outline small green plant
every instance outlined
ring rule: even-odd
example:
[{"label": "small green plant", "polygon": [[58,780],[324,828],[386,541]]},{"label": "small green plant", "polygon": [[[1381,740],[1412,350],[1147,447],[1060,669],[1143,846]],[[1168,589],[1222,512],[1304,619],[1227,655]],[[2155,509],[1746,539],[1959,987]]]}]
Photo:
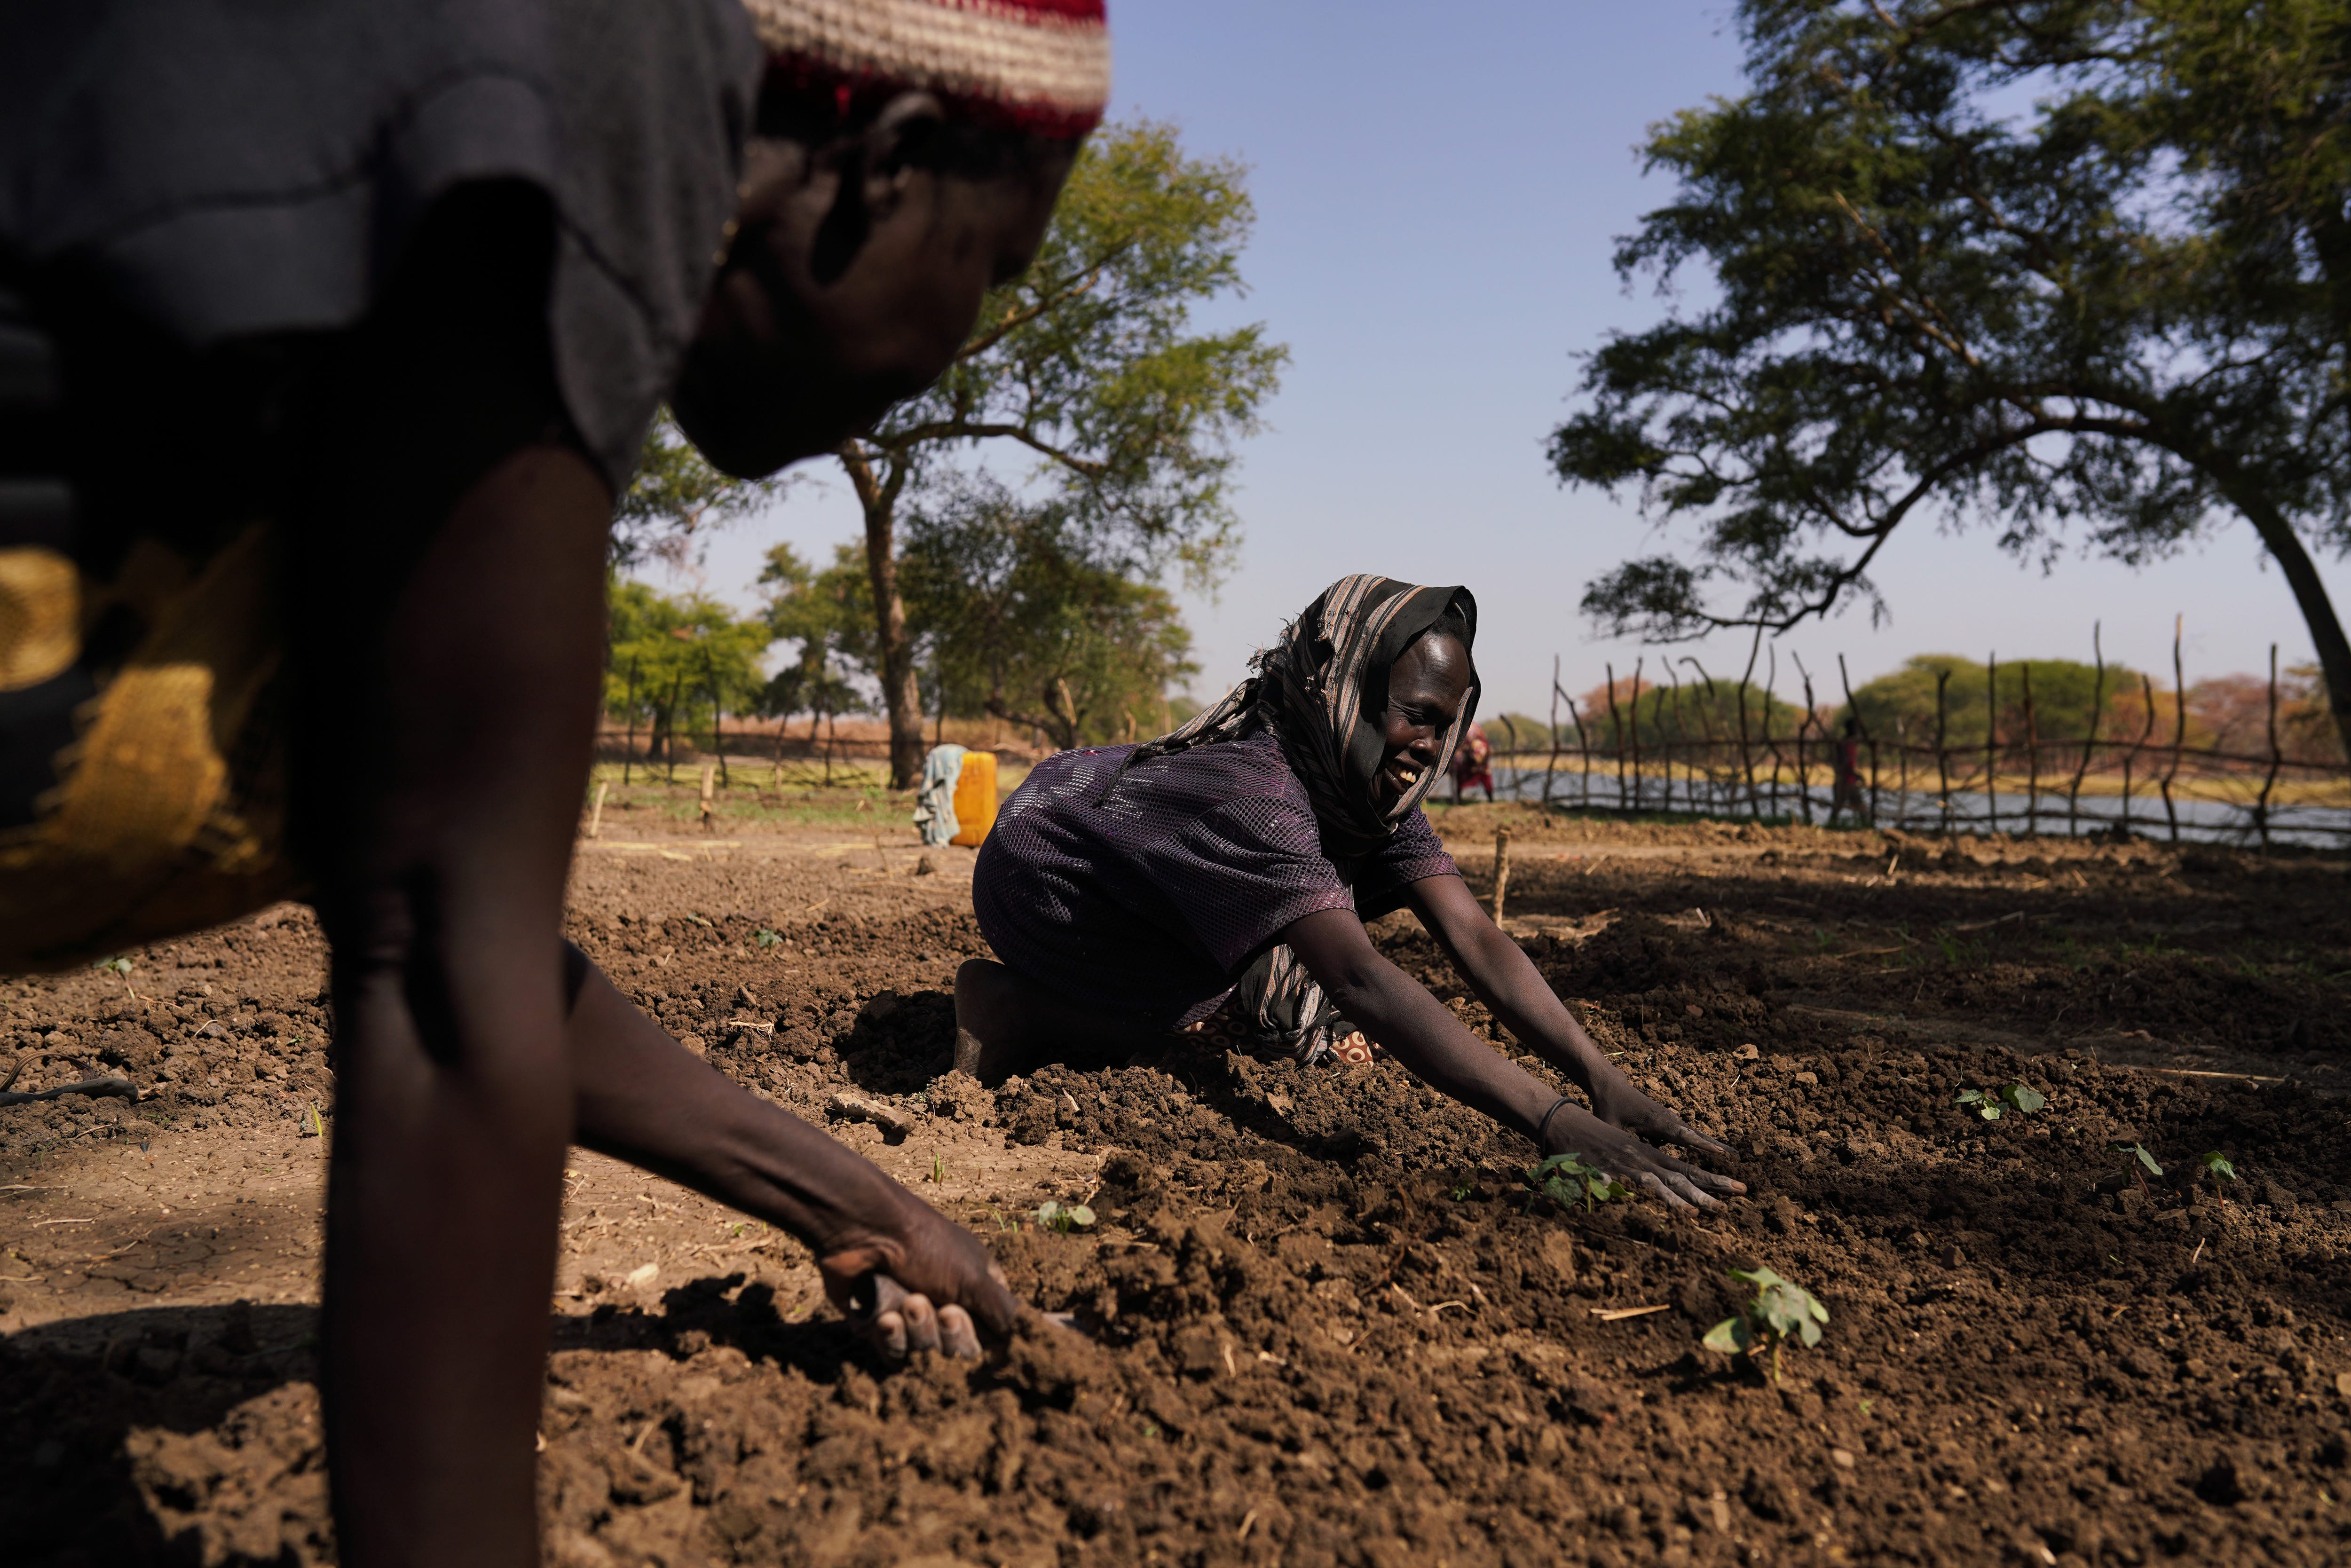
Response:
[{"label": "small green plant", "polygon": [[2166,1172],[2153,1154],[2140,1143],[2124,1144],[2116,1143],[2111,1146],[2116,1151],[2131,1156],[2125,1166],[2125,1174],[2135,1181],[2142,1194],[2152,1199],[2153,1196],[2147,1183],[2147,1176],[2162,1177]]},{"label": "small green plant", "polygon": [[127,957],[116,956],[99,962],[93,967],[100,972],[114,974],[123,979],[127,991],[134,1001],[138,998],[130,980],[133,967]]},{"label": "small green plant", "polygon": [[1531,1190],[1527,1207],[1530,1210],[1536,1197],[1548,1197],[1564,1209],[1580,1204],[1590,1211],[1596,1201],[1605,1201],[1629,1195],[1630,1189],[1574,1154],[1553,1155],[1525,1173]]},{"label": "small green plant", "polygon": [[2198,1157],[2198,1163],[2203,1172],[2212,1179],[2216,1187],[2220,1180],[2234,1182],[2240,1178],[2233,1165],[2220,1150],[2211,1150]]},{"label": "small green plant", "polygon": [[754,934],[754,942],[758,947],[763,949],[778,945],[782,939],[774,930],[761,928]]},{"label": "small green plant", "polygon": [[2038,1112],[2046,1105],[2046,1097],[2039,1092],[2021,1083],[2013,1083],[2001,1090],[1964,1089],[1958,1092],[1956,1103],[1972,1108],[1984,1121],[1997,1121],[2010,1109],[2024,1114]]},{"label": "small green plant", "polygon": [[1771,1381],[1781,1381],[1780,1350],[1784,1342],[1793,1336],[1808,1348],[1819,1344],[1823,1325],[1830,1320],[1826,1308],[1813,1296],[1766,1267],[1753,1270],[1730,1270],[1730,1278],[1755,1286],[1755,1296],[1736,1315],[1716,1325],[1701,1341],[1705,1348],[1727,1354],[1751,1354],[1767,1344],[1771,1348]]},{"label": "small green plant", "polygon": [[319,1137],[323,1136],[323,1124],[321,1115],[316,1103],[309,1103],[304,1123],[304,1132],[307,1136]]},{"label": "small green plant", "polygon": [[1040,1228],[1067,1234],[1072,1230],[1091,1227],[1096,1217],[1089,1207],[1081,1203],[1065,1205],[1057,1200],[1048,1199],[1035,1213]]},{"label": "small green plant", "polygon": [[1456,1186],[1450,1191],[1450,1197],[1457,1202],[1465,1200],[1474,1192],[1474,1184],[1466,1182]]},{"label": "small green plant", "polygon": [[942,1157],[935,1151],[930,1170],[924,1179],[931,1183],[943,1185],[945,1180],[945,1170]]}]

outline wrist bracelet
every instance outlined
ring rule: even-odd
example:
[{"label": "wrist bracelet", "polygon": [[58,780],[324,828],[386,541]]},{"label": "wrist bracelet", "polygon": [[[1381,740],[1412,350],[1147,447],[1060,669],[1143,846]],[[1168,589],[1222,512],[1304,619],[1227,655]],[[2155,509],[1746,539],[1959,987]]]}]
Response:
[{"label": "wrist bracelet", "polygon": [[1570,1103],[1567,1096],[1562,1095],[1545,1113],[1539,1123],[1535,1131],[1534,1139],[1540,1150],[1542,1145],[1542,1138],[1550,1122],[1559,1110]]}]

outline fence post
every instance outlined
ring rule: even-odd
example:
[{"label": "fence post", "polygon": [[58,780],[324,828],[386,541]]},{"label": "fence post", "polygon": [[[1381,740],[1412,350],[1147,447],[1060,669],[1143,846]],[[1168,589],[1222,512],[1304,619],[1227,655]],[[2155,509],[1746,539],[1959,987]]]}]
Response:
[{"label": "fence post", "polygon": [[624,764],[623,781],[624,787],[629,784],[632,769],[636,720],[636,695],[639,669],[638,661],[632,659],[629,674],[626,703],[629,718],[627,736],[624,745]]},{"label": "fence post", "polygon": [[2104,682],[2101,623],[2094,621],[2094,657],[2095,669],[2093,705],[2081,754],[2068,795],[2068,837],[2078,837],[2078,796],[2096,746],[2103,715]]},{"label": "fence post", "polygon": [[1708,786],[1708,810],[1721,812],[1721,792],[1717,768],[1719,754],[1719,744],[1717,733],[1718,720],[1716,685],[1711,676],[1695,656],[1685,656],[1684,662],[1688,663],[1703,682],[1706,697],[1701,712],[1703,726],[1703,751]]},{"label": "fence post", "polygon": [[1907,826],[1908,768],[1910,750],[1907,740],[1907,716],[1897,715],[1896,719],[1896,751],[1898,769],[1896,818],[1898,826]]},{"label": "fence post", "polygon": [[2184,694],[2184,671],[2181,651],[2184,614],[2176,615],[2173,656],[2175,671],[2175,736],[2170,761],[2160,787],[2168,821],[2170,841],[2176,843],[2179,839],[2178,814],[2173,795],[2173,784],[2179,766],[2184,740],[2186,714]]},{"label": "fence post", "polygon": [[1783,761],[1776,738],[1772,734],[1772,708],[1776,681],[1776,643],[1771,648],[1767,669],[1767,681],[1764,695],[1763,721],[1763,740],[1772,758],[1772,769],[1770,791],[1771,814],[1776,817],[1779,813],[1780,777]]},{"label": "fence post", "polygon": [[[1674,741],[1664,743],[1664,805],[1667,812],[1672,810],[1673,758],[1677,747],[1687,752],[1687,735],[1680,698],[1678,676],[1672,658],[1666,661],[1674,719]],[[1694,788],[1686,779],[1685,801],[1686,809],[1696,811]],[[1665,693],[1661,691],[1657,705],[1660,731],[1663,727],[1663,712],[1667,700]]]},{"label": "fence post", "polygon": [[2037,720],[2028,659],[2020,664],[2020,669],[2026,732],[2026,746],[2028,768],[2028,804],[2025,818],[2025,833],[2027,837],[2037,836],[2038,783],[2038,759]]},{"label": "fence post", "polygon": [[1812,803],[1809,791],[1809,777],[1804,737],[1816,719],[1816,699],[1810,676],[1800,657],[1792,651],[1792,659],[1795,662],[1802,681],[1805,702],[1804,716],[1794,737],[1798,799],[1803,821],[1810,826],[1813,821]]},{"label": "fence post", "polygon": [[1560,656],[1555,653],[1553,679],[1552,685],[1549,716],[1551,747],[1546,767],[1546,777],[1541,797],[1541,803],[1546,811],[1551,801],[1557,762],[1561,749],[1557,721],[1560,697]]},{"label": "fence post", "polygon": [[2254,809],[2256,827],[2262,847],[2266,849],[2270,844],[2269,800],[2283,761],[2277,729],[2278,697],[2277,669],[2277,644],[2270,645],[2267,716],[2267,736],[2270,750],[2269,768]]},{"label": "fence post", "polygon": [[1631,719],[1630,731],[1628,738],[1631,750],[1631,772],[1634,810],[1636,813],[1645,800],[1642,772],[1642,751],[1638,705],[1643,687],[1646,655],[1637,656],[1627,706]]},{"label": "fence post", "polygon": [[1870,775],[1865,819],[1867,825],[1874,829],[1876,823],[1878,784],[1878,761],[1876,742],[1856,703],[1850,685],[1849,673],[1844,656],[1841,651],[1837,655],[1841,684],[1845,698],[1849,716],[1860,726],[1863,738],[1869,747]]},{"label": "fence post", "polygon": [[[1747,718],[1747,701],[1751,686],[1753,665],[1761,647],[1762,630],[1759,624],[1750,651],[1750,656],[1739,685],[1739,735],[1740,758],[1750,815],[1761,817],[1761,803],[1757,793]],[[1765,714],[1768,721],[1768,702]]]},{"label": "fence post", "polygon": [[1948,837],[1953,830],[1947,737],[1947,691],[1951,671],[1946,668],[1938,672],[1936,694],[1935,753],[1938,765],[1938,802],[1942,832]]},{"label": "fence post", "polygon": [[1613,741],[1615,756],[1617,788],[1614,806],[1622,813],[1626,808],[1625,777],[1625,756],[1624,732],[1612,661],[1604,665],[1608,681],[1607,687]]},{"label": "fence post", "polygon": [[1588,811],[1590,808],[1590,736],[1588,728],[1582,721],[1579,708],[1572,696],[1568,696],[1555,685],[1555,691],[1567,701],[1572,722],[1575,725],[1578,738],[1581,767],[1580,809]]},{"label": "fence post", "polygon": [[2142,672],[2143,702],[2146,715],[2141,732],[2126,751],[2125,758],[2120,826],[2123,835],[2127,838],[2130,829],[2130,806],[2132,799],[2132,775],[2136,758],[2151,735],[2156,719],[2150,677]]},{"label": "fence post", "polygon": [[1987,703],[1988,730],[1986,745],[1987,767],[1988,832],[1997,832],[1997,782],[1998,740],[1997,658],[1995,650],[1989,657],[1987,671]]}]

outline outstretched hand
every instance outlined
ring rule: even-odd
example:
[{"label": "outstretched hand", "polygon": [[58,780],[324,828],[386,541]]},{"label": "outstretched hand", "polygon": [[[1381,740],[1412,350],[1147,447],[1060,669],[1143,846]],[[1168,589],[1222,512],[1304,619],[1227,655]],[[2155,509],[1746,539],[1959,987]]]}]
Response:
[{"label": "outstretched hand", "polygon": [[1677,1145],[1719,1156],[1732,1155],[1729,1146],[1687,1125],[1673,1110],[1656,1102],[1612,1068],[1612,1077],[1595,1082],[1592,1091],[1594,1115],[1608,1124],[1634,1134],[1650,1143]]},{"label": "outstretched hand", "polygon": [[902,1359],[914,1351],[944,1351],[948,1354],[975,1359],[980,1353],[979,1331],[1002,1338],[1010,1333],[1019,1309],[1001,1271],[975,1236],[910,1197],[892,1229],[845,1239],[817,1259],[827,1296],[844,1315],[856,1333],[889,1359]]},{"label": "outstretched hand", "polygon": [[[1675,1208],[1708,1208],[1719,1206],[1713,1194],[1738,1195],[1746,1192],[1743,1183],[1678,1161],[1627,1130],[1572,1104],[1561,1106],[1544,1130],[1543,1155],[1573,1154],[1617,1181],[1647,1190]],[[1678,1141],[1713,1152],[1729,1153],[1724,1146],[1685,1127],[1670,1113],[1648,1102],[1652,1108],[1683,1135]]]}]

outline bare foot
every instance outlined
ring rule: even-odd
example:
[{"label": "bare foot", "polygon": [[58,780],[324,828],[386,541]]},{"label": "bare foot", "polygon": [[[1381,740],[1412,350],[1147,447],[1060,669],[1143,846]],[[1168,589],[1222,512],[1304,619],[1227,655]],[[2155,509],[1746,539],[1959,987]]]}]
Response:
[{"label": "bare foot", "polygon": [[1030,1043],[1032,1030],[1019,981],[1003,965],[987,959],[972,959],[961,967],[956,977],[955,1000],[957,1025],[954,1068],[992,1089],[1033,1065],[1037,1052]]}]

